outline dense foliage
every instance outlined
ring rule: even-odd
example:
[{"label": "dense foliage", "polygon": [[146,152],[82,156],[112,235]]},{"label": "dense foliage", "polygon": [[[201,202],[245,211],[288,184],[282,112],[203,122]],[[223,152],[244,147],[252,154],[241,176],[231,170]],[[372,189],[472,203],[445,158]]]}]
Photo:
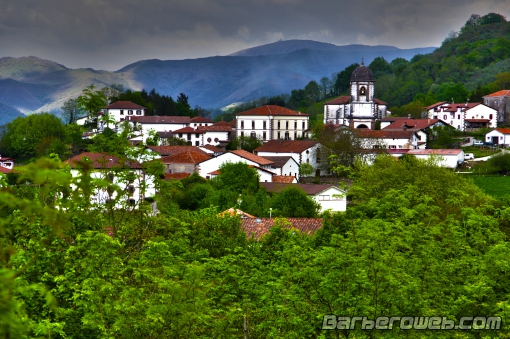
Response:
[{"label": "dense foliage", "polygon": [[[259,240],[246,238],[237,217],[219,214],[214,207],[191,212],[167,208],[172,199],[171,187],[165,187],[166,196],[158,203],[160,214],[154,215],[148,204],[117,210],[88,203],[90,189],[109,184],[103,181],[72,179],[68,170],[57,162],[42,159],[23,173],[19,182],[31,182],[0,191],[0,336],[15,338],[41,337],[62,338],[240,338],[339,338],[375,336],[379,338],[451,338],[506,337],[507,331],[418,331],[412,330],[370,331],[354,330],[322,331],[323,314],[376,317],[381,316],[445,316],[456,320],[465,315],[502,316],[504,324],[510,311],[507,277],[510,249],[505,232],[510,224],[510,210],[483,194],[472,184],[448,170],[408,157],[401,159],[380,156],[371,167],[356,165],[348,213],[325,215],[323,228],[314,236],[304,236],[286,228],[286,221],[282,218],[268,235]],[[221,180],[224,187],[252,190],[256,187]],[[174,182],[169,185],[203,185],[199,178],[189,178],[187,182]],[[77,191],[69,191],[70,185],[77,185]]]}]

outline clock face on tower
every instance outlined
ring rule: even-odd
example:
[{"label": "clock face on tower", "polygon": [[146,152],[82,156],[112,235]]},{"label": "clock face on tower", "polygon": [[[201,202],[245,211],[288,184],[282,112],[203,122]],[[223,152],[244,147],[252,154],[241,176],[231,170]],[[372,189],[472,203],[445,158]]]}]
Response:
[{"label": "clock face on tower", "polygon": [[364,86],[363,85],[360,89],[360,95],[366,95],[366,90]]}]

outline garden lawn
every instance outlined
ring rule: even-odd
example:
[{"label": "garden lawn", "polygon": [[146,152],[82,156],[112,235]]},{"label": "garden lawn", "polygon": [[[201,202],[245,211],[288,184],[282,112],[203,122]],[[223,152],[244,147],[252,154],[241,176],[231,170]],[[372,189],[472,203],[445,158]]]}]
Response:
[{"label": "garden lawn", "polygon": [[510,195],[510,176],[498,176],[472,176],[474,183],[479,187],[486,193],[494,197],[502,197],[506,195]]}]

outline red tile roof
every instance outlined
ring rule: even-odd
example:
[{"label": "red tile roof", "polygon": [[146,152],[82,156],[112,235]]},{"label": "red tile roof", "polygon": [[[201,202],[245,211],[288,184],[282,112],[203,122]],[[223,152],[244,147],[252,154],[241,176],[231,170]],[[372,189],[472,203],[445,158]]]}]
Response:
[{"label": "red tile roof", "polygon": [[213,123],[213,121],[211,119],[203,117],[197,116],[198,117],[191,118],[190,122],[193,123]]},{"label": "red tile roof", "polygon": [[201,152],[200,153],[193,151],[187,151],[180,153],[163,157],[159,160],[165,164],[177,163],[194,164],[207,160],[211,158],[211,156],[205,155]]},{"label": "red tile roof", "polygon": [[[221,121],[216,123],[215,122],[214,126],[228,126],[232,127],[232,123],[230,122]],[[235,127],[235,124],[234,125]]]},{"label": "red tile roof", "polygon": [[2,166],[0,166],[0,173],[2,173],[6,174],[12,172],[12,170]]},{"label": "red tile roof", "polygon": [[500,91],[484,96],[484,98],[487,97],[497,97],[506,96],[510,96],[510,90],[500,90]]},{"label": "red tile roof", "polygon": [[198,130],[196,130],[191,127],[187,126],[189,127],[186,127],[173,131],[174,134],[181,133],[195,133],[202,134],[205,132]]},{"label": "red tile roof", "polygon": [[127,116],[126,119],[130,121],[134,121],[143,124],[190,124],[190,116]]},{"label": "red tile roof", "polygon": [[407,154],[420,155],[430,155],[434,154],[437,155],[457,155],[462,152],[464,151],[460,149],[412,149],[407,152]]},{"label": "red tile roof", "polygon": [[181,180],[190,176],[190,173],[173,173],[171,174],[165,174],[165,180],[173,180],[171,179],[177,180]]},{"label": "red tile roof", "polygon": [[271,140],[256,149],[255,148],[254,152],[262,152],[285,153],[301,153],[314,146],[318,143],[318,141],[310,140]]},{"label": "red tile roof", "polygon": [[427,110],[429,110],[448,103],[447,101],[441,101],[443,102],[438,102],[425,108]]},{"label": "red tile roof", "polygon": [[[293,159],[291,156],[263,156],[268,160],[272,161],[275,163],[271,166],[274,168],[282,168],[289,160]],[[297,164],[298,163],[294,160],[292,161]]]},{"label": "red tile roof", "polygon": [[358,129],[357,132],[359,137],[365,138],[380,139],[410,139],[415,132],[410,130],[404,131],[387,131],[386,129],[380,130]]},{"label": "red tile roof", "polygon": [[146,109],[145,107],[141,106],[130,101],[117,101],[105,107],[108,109]]},{"label": "red tile roof", "polygon": [[496,130],[503,134],[510,134],[510,128],[496,128]]},{"label": "red tile roof", "polygon": [[148,148],[155,152],[160,154],[162,156],[174,155],[176,154],[185,152],[190,151],[201,153],[204,155],[208,155],[207,153],[196,146],[148,146]]},{"label": "red tile roof", "polygon": [[393,131],[402,130],[411,130],[416,131],[425,129],[439,122],[443,125],[446,124],[439,119],[400,119],[393,122],[389,125],[382,129],[383,130]]},{"label": "red tile roof", "polygon": [[295,177],[294,176],[280,175],[273,175],[272,179],[273,183],[293,183],[295,179]]},{"label": "red tile roof", "polygon": [[487,123],[491,121],[488,119],[465,119],[466,122],[475,123]]},{"label": "red tile roof", "polygon": [[215,153],[225,153],[225,150],[222,149],[212,145],[207,144],[209,145],[200,146],[201,148],[205,148]]},{"label": "red tile roof", "polygon": [[350,96],[341,96],[325,103],[325,105],[337,105],[348,104],[350,101]]},{"label": "red tile roof", "polygon": [[93,169],[118,168],[123,168],[125,167],[135,169],[140,169],[142,168],[141,164],[135,161],[131,161],[127,159],[120,159],[119,157],[106,154],[102,153],[84,152],[69,159],[64,162],[69,164],[71,168],[81,167],[81,162],[90,162]]},{"label": "red tile roof", "polygon": [[275,105],[266,105],[264,106],[258,107],[247,111],[236,114],[236,116],[248,116],[252,115],[273,116],[309,116],[306,114]]},{"label": "red tile roof", "polygon": [[232,130],[232,126],[229,125],[231,124],[226,123],[226,125],[220,125],[216,124],[208,126],[198,126],[197,129],[198,130],[205,132],[231,132]]},{"label": "red tile roof", "polygon": [[269,165],[273,164],[273,162],[264,158],[251,153],[244,150],[235,150],[230,152],[246,159],[254,162],[262,166]]},{"label": "red tile roof", "polygon": [[[246,218],[241,220],[241,227],[245,232],[247,236],[251,238],[259,239],[263,236],[270,233],[270,229],[274,226],[275,222],[274,218]],[[314,233],[318,230],[322,228],[323,219],[319,218],[286,218],[285,220],[291,224],[283,228],[290,229],[295,229],[299,230],[302,234],[310,235]]]}]

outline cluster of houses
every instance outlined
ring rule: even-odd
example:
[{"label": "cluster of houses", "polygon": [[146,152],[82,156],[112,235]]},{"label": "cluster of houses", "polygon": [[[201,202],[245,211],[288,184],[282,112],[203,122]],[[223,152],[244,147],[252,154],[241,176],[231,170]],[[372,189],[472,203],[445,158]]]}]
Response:
[{"label": "cluster of houses", "polygon": [[[82,153],[66,161],[77,176],[84,160],[96,171],[96,175],[119,185],[128,193],[128,204],[136,205],[144,199],[157,195],[155,179],[145,172],[142,165],[143,161],[158,161],[163,164],[166,180],[180,180],[196,172],[208,180],[218,176],[221,164],[242,162],[256,170],[259,175],[261,184],[269,192],[278,192],[290,185],[298,186],[319,203],[322,210],[346,211],[346,192],[333,185],[300,184],[300,166],[306,163],[313,167],[315,175],[323,175],[328,173],[320,161],[321,146],[318,141],[308,139],[310,134],[309,115],[273,104],[238,113],[232,122],[216,122],[204,117],[172,116],[147,116],[145,107],[126,101],[119,101],[106,106],[100,114],[97,130],[84,134],[84,138],[92,138],[107,126],[119,130],[129,124],[132,134],[129,139],[132,145],[147,144],[147,139],[157,135],[158,145],[146,146],[148,155],[143,159],[128,161],[109,155],[96,153]],[[424,159],[433,156],[439,157],[441,166],[454,168],[465,159],[462,149],[427,149],[427,144],[437,126],[451,126],[461,131],[469,131],[483,127],[495,129],[486,135],[486,141],[498,144],[510,145],[510,129],[497,128],[498,123],[508,122],[510,118],[510,91],[502,91],[486,96],[483,103],[457,103],[439,102],[423,109],[425,118],[391,117],[386,103],[374,97],[375,78],[369,68],[362,64],[352,72],[350,83],[350,96],[342,96],[324,103],[324,123],[338,131],[355,129],[362,142],[364,154],[377,154],[382,151],[397,157],[408,154]],[[241,150],[226,151],[225,146],[236,137],[251,137],[261,140],[263,144],[252,152]],[[246,229],[255,234],[268,227],[273,221],[242,214]],[[5,173],[13,169],[14,159],[0,157],[0,172]],[[102,190],[95,195],[94,202],[101,203],[112,200],[111,194]],[[127,180],[109,169],[122,167],[135,175]],[[307,229],[313,229],[322,222],[297,220],[297,226],[303,221]],[[189,146],[169,146],[171,138],[183,139]],[[87,121],[84,117],[77,122],[84,125]]]}]

